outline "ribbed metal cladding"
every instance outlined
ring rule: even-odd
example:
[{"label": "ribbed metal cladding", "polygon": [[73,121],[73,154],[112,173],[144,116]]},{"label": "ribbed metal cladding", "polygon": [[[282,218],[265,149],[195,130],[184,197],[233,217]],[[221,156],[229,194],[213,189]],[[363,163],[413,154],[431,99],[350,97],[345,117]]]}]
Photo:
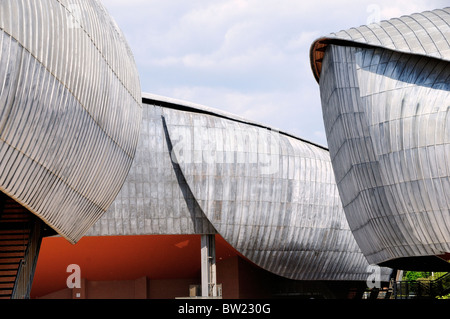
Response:
[{"label": "ribbed metal cladding", "polygon": [[[186,102],[145,94],[142,130],[136,158],[124,187],[107,213],[91,229],[86,235],[179,234],[203,234],[218,233],[231,245],[249,259],[264,269],[288,278],[306,280],[366,280],[369,274],[368,263],[358,247],[349,227],[342,208],[334,178],[328,151],[324,148],[265,126],[220,111]],[[382,279],[386,281],[391,270],[383,268]]]},{"label": "ribbed metal cladding", "polygon": [[0,189],[26,207],[73,244],[102,216],[120,190],[133,160],[137,143],[141,113],[141,96],[139,79],[133,56],[120,30],[99,1],[16,0],[18,1],[0,1]]},{"label": "ribbed metal cladding", "polygon": [[423,12],[379,22],[333,33],[318,39],[311,45],[311,64],[314,75],[318,81],[320,77],[321,62],[328,43],[339,43],[345,45],[371,46],[389,49],[394,51],[436,58],[448,61],[450,61],[450,51],[449,36],[450,28],[448,20],[450,8],[446,8]]},{"label": "ribbed metal cladding", "polygon": [[195,198],[190,190],[178,165],[171,160],[171,155],[169,151],[172,147],[162,120],[164,110],[161,106],[143,103],[141,130],[135,158],[126,180],[121,190],[107,212],[86,234],[86,236],[131,235],[164,234],[202,234],[215,233],[216,231],[200,208]]},{"label": "ribbed metal cladding", "polygon": [[319,80],[326,133],[336,179],[346,215],[359,246],[369,262],[378,264],[399,258],[438,255],[450,252],[450,91],[450,9],[446,8],[385,21],[378,24],[342,31],[314,42],[311,52],[313,70]]}]

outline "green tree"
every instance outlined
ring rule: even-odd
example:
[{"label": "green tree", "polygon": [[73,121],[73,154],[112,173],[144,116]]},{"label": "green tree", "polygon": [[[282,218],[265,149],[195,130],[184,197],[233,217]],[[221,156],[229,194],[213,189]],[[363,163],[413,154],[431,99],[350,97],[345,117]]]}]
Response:
[{"label": "green tree", "polygon": [[412,271],[406,271],[403,277],[403,280],[411,281],[415,281],[420,278],[427,278],[431,276],[431,272]]}]

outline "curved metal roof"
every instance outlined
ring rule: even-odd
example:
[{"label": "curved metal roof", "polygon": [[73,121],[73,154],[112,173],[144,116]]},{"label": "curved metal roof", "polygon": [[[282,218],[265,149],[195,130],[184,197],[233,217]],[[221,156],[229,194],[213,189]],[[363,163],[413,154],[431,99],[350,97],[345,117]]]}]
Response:
[{"label": "curved metal roof", "polygon": [[149,93],[142,93],[143,102],[145,103],[158,105],[163,107],[170,108],[198,113],[208,114],[214,116],[242,123],[275,131],[283,135],[288,136],[293,138],[315,146],[325,150],[328,150],[325,146],[317,144],[273,127],[251,120],[252,119],[243,118],[235,114],[231,113],[218,109],[196,103]]},{"label": "curved metal roof", "polygon": [[310,60],[313,73],[317,81],[319,81],[323,58],[326,48],[329,43],[339,43],[343,45],[352,45],[381,47],[395,51],[417,55],[422,55],[439,59],[450,61],[450,7],[445,8],[413,14],[358,27],[345,30],[322,37],[313,42],[310,51]]},{"label": "curved metal roof", "polygon": [[450,7],[384,21],[379,24],[348,29],[317,40],[311,47],[311,62],[314,74],[319,82],[325,128],[336,180],[347,219],[360,248],[370,263],[382,265],[401,265],[402,269],[415,269],[425,265],[416,261],[423,257],[432,269],[449,269],[449,264],[442,259],[450,250],[449,225],[449,149],[448,121],[450,58]]},{"label": "curved metal roof", "polygon": [[0,190],[16,200],[71,242],[76,242],[104,213],[119,191],[133,160],[139,132],[141,109],[140,83],[133,56],[123,35],[99,1],[72,1],[54,0],[32,1],[0,1]]},{"label": "curved metal roof", "polygon": [[365,280],[368,275],[368,264],[354,240],[343,211],[335,183],[328,151],[312,144],[227,113],[190,103],[152,95],[144,94],[142,129],[136,157],[127,180],[108,212],[92,228],[86,235],[203,234],[218,233],[238,251],[261,267],[272,272],[292,279],[315,280]]}]

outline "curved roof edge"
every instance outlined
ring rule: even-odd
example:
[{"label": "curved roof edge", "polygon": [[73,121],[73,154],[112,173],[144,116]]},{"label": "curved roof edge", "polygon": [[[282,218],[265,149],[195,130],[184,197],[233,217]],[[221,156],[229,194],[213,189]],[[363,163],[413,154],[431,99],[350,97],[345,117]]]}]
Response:
[{"label": "curved roof edge", "polygon": [[[378,47],[402,53],[424,56],[431,58],[438,59],[450,62],[450,7],[421,12],[381,21],[370,25],[363,25],[359,27],[347,29],[318,38],[312,44],[310,48],[310,65],[314,76],[317,82],[319,82],[322,62],[326,49],[329,44],[350,45],[361,47]],[[446,28],[442,31],[439,27]],[[426,45],[432,42],[432,46]]]},{"label": "curved roof edge", "polygon": [[297,136],[291,134],[269,126],[237,116],[237,115],[230,113],[217,109],[194,103],[149,93],[142,92],[142,103],[153,103],[160,106],[190,112],[206,114],[238,122],[263,128],[270,130],[275,131],[281,134],[301,141],[311,145],[322,149],[328,151],[327,147],[301,138]]}]

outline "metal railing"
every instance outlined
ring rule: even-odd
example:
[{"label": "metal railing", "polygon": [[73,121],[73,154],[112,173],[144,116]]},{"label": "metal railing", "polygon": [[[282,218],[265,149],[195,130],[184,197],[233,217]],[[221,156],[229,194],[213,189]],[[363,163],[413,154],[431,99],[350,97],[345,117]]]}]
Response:
[{"label": "metal railing", "polygon": [[434,280],[424,280],[402,281],[398,281],[394,282],[393,287],[393,297],[396,299],[432,299],[438,296],[444,295],[450,292],[450,273],[448,273]]},{"label": "metal railing", "polygon": [[43,234],[42,224],[41,220],[37,218],[33,218],[34,222],[32,227],[30,236],[23,260],[21,262],[18,269],[14,286],[12,294],[12,299],[28,299],[30,296],[31,288],[37,261],[39,251],[42,239],[42,232]]}]

